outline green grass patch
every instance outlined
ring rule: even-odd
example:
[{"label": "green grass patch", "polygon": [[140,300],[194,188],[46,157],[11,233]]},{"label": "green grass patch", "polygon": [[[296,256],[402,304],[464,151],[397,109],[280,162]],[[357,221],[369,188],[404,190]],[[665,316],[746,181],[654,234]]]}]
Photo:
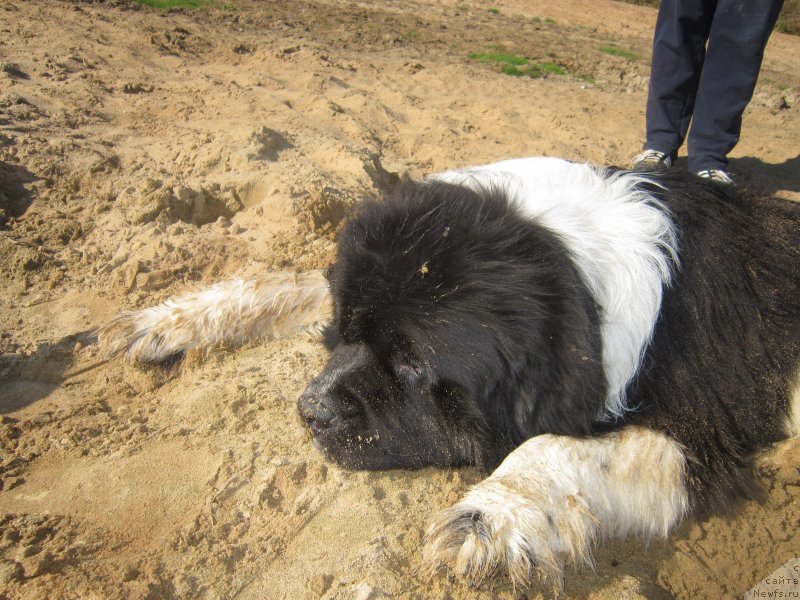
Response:
[{"label": "green grass patch", "polygon": [[500,63],[519,66],[528,64],[528,60],[526,58],[516,55],[497,52],[492,52],[490,53],[472,53],[468,54],[468,58],[484,62],[489,62]]},{"label": "green grass patch", "polygon": [[609,55],[627,59],[630,60],[638,60],[639,56],[632,52],[619,47],[613,44],[608,44],[599,48],[600,51]]},{"label": "green grass patch", "polygon": [[[132,0],[137,3],[159,9],[182,8],[197,8],[209,4],[211,0]],[[233,5],[225,5],[229,7]]]},{"label": "green grass patch", "polygon": [[529,74],[530,69],[521,69],[517,66],[512,64],[506,64],[501,67],[501,73],[511,76],[518,77],[524,76]]},{"label": "green grass patch", "polygon": [[468,54],[468,58],[486,63],[495,63],[500,65],[500,72],[510,76],[520,77],[525,76],[532,78],[539,78],[546,75],[563,75],[567,74],[567,70],[562,66],[556,63],[548,61],[544,61],[536,63],[531,63],[527,58],[513,54],[497,52],[492,52],[488,53],[472,53]]},{"label": "green grass patch", "polygon": [[562,66],[555,63],[549,62],[541,62],[536,65],[542,72],[550,74],[559,75],[566,75],[566,69]]},{"label": "green grass patch", "polygon": [[492,7],[487,9],[487,12],[491,13],[496,15],[500,13],[500,10],[496,8]]}]

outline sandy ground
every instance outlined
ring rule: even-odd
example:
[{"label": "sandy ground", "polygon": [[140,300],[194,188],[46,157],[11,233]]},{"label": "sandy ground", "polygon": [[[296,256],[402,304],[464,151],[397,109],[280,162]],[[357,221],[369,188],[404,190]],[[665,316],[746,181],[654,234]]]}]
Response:
[{"label": "sandy ground", "polygon": [[[0,598],[331,598],[510,599],[551,597],[547,589],[514,590],[501,578],[475,590],[443,576],[427,582],[418,576],[421,540],[428,519],[482,477],[474,470],[371,473],[344,471],[321,460],[295,414],[294,400],[326,359],[321,344],[307,337],[214,353],[206,360],[167,369],[146,369],[100,360],[91,331],[121,310],[147,306],[177,292],[211,281],[270,270],[325,267],[332,260],[334,234],[346,210],[366,194],[375,194],[397,172],[422,173],[511,157],[544,154],[600,163],[626,164],[641,144],[654,10],[603,0],[395,1],[238,1],[209,10],[170,13],[138,9],[123,1],[4,0],[0,10]],[[736,515],[686,524],[669,541],[608,543],[596,552],[596,569],[567,573],[565,596],[576,598],[735,598],[800,551],[800,447],[778,448],[762,471],[766,500],[744,504]],[[800,39],[775,34],[732,166],[740,180],[788,198],[800,199]],[[563,65],[567,73],[538,79],[510,77],[466,55],[497,49]],[[638,56],[618,58],[599,49],[612,44]]]}]

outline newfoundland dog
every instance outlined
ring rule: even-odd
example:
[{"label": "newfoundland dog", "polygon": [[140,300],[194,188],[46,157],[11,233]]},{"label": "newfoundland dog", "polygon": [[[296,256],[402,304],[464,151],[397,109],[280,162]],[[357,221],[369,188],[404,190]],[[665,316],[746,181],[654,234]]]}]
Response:
[{"label": "newfoundland dog", "polygon": [[679,171],[644,175],[547,158],[508,161],[400,183],[389,197],[362,203],[340,232],[337,261],[326,273],[280,274],[227,282],[176,298],[154,308],[121,315],[98,333],[107,351],[154,363],[186,352],[306,331],[321,332],[331,355],[326,366],[297,401],[299,413],[321,451],[332,461],[355,470],[474,465],[494,472],[454,506],[441,512],[428,529],[424,559],[432,572],[443,564],[475,582],[499,568],[520,585],[537,573],[559,585],[565,564],[591,563],[591,546],[603,536],[665,536],[689,513],[723,508],[755,489],[752,462],[757,451],[800,432],[800,398],[796,392],[800,338],[800,204],[750,195],[735,187],[711,183]]}]

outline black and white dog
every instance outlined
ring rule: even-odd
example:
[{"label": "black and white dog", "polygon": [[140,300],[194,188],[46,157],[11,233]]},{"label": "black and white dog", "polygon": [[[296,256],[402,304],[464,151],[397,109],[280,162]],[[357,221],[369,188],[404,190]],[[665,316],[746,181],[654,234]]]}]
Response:
[{"label": "black and white dog", "polygon": [[307,330],[322,332],[331,352],[328,364],[298,400],[299,412],[325,456],[344,466],[361,469],[474,465],[494,473],[433,520],[423,557],[433,570],[442,564],[475,581],[501,567],[520,585],[537,572],[558,584],[565,564],[591,562],[591,546],[603,536],[664,536],[690,512],[724,507],[753,489],[753,455],[774,442],[800,434],[800,399],[795,392],[800,362],[800,205],[772,198],[754,198],[739,190],[675,172],[646,176],[548,158],[530,158],[440,174],[419,182],[403,181],[388,199],[365,202],[341,231],[337,261],[329,273],[282,274],[223,283],[143,311],[122,315],[99,332],[108,352],[124,352],[134,360],[159,361],[183,352]]}]

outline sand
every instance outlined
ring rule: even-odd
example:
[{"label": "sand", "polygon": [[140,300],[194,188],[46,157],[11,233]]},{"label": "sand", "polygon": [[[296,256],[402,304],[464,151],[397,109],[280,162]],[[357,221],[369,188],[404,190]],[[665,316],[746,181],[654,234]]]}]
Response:
[{"label": "sand", "polygon": [[[307,337],[216,351],[206,358],[160,370],[102,361],[92,331],[121,310],[147,307],[170,295],[227,277],[328,266],[333,258],[335,233],[348,209],[366,195],[379,193],[394,177],[541,153],[581,161],[626,165],[641,146],[654,9],[603,0],[376,1],[233,1],[212,8],[169,12],[137,8],[126,1],[5,0],[0,10],[0,598],[485,599],[550,598],[548,588],[513,589],[500,577],[475,590],[443,575],[429,581],[418,576],[422,535],[430,518],[483,476],[473,469],[373,472],[348,472],[322,460],[295,413],[295,399],[326,359],[321,344]],[[766,499],[743,504],[735,514],[686,523],[669,540],[609,542],[596,551],[596,568],[567,572],[566,598],[735,598],[800,552],[800,449],[796,443],[773,450],[761,473]],[[740,182],[800,201],[800,38],[775,34],[731,167]],[[567,73],[535,78],[510,76],[468,54],[501,51],[560,65]],[[614,56],[600,49],[613,45],[634,55]]]}]

